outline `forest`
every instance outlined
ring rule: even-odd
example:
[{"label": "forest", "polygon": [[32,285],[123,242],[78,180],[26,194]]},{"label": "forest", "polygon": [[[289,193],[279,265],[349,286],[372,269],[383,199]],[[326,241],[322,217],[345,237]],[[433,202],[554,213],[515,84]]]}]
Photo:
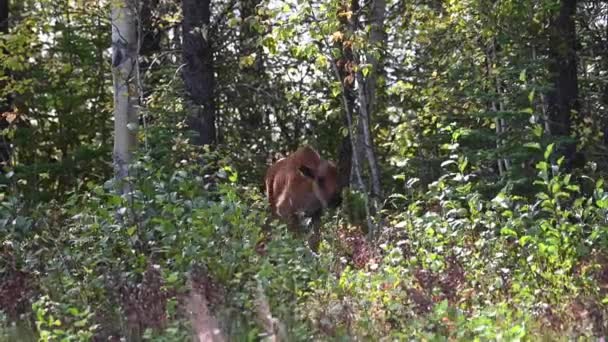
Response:
[{"label": "forest", "polygon": [[0,341],[603,341],[608,334],[608,96],[608,0],[0,0]]}]

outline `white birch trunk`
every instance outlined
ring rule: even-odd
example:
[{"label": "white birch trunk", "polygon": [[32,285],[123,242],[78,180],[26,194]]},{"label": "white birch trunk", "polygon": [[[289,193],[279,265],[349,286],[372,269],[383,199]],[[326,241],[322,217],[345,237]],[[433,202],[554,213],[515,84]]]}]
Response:
[{"label": "white birch trunk", "polygon": [[[113,0],[111,9],[112,31],[112,67],[114,94],[114,141],[113,160],[116,180],[119,182],[128,176],[128,167],[131,161],[133,151],[136,147],[137,138],[139,89],[138,88],[138,71],[137,58],[138,53],[137,30],[137,0]],[[128,185],[121,185],[122,193],[130,191]]]}]

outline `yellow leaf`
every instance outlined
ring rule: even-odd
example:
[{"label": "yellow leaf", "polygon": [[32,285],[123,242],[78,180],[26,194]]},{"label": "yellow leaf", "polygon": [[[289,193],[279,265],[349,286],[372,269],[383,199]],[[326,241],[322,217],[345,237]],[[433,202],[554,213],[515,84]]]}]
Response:
[{"label": "yellow leaf", "polygon": [[338,42],[343,40],[344,36],[342,32],[338,31],[337,31],[332,34],[331,39],[332,42]]},{"label": "yellow leaf", "polygon": [[351,11],[345,11],[338,13],[338,16],[341,17],[347,17],[345,18],[350,19],[352,16],[353,12]]},{"label": "yellow leaf", "polygon": [[246,68],[251,66],[254,64],[256,53],[241,57],[239,62],[239,66],[242,68]]}]

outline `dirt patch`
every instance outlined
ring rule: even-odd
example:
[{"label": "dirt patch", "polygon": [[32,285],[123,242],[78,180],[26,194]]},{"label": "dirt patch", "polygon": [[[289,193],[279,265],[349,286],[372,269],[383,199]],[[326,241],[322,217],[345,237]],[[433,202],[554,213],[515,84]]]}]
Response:
[{"label": "dirt patch", "polygon": [[167,300],[170,294],[163,288],[163,280],[160,272],[160,268],[150,263],[143,275],[141,282],[134,284],[129,284],[122,286],[120,290],[122,305],[127,319],[127,323],[131,331],[142,332],[149,328],[157,330],[163,329],[167,323],[166,308]]},{"label": "dirt patch", "polygon": [[359,269],[364,267],[369,263],[374,260],[374,252],[373,247],[368,241],[361,229],[342,229],[338,231],[338,238],[340,246],[344,253],[345,254],[350,257],[354,266]]},{"label": "dirt patch", "polygon": [[6,271],[0,274],[0,311],[4,312],[12,322],[20,319],[21,315],[25,314],[31,310],[31,303],[30,299],[33,298],[36,288],[36,278],[31,273],[18,269],[15,262],[14,257],[10,252],[3,251],[0,256],[5,262]]},{"label": "dirt patch", "polygon": [[193,332],[193,340],[197,341],[222,342],[227,340],[222,332],[219,322],[213,313],[213,308],[222,304],[225,297],[225,290],[219,284],[219,283],[210,277],[206,267],[201,266],[197,266],[191,271],[187,287],[187,292],[181,298],[182,307],[190,322]]}]

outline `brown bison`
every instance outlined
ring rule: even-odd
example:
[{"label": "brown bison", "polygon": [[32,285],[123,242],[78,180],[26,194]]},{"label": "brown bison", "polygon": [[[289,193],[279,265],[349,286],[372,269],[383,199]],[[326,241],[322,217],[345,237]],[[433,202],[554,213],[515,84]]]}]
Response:
[{"label": "brown bison", "polygon": [[312,218],[313,232],[309,241],[310,246],[313,251],[317,250],[320,238],[319,228],[322,211],[327,208],[338,206],[341,201],[340,190],[338,184],[338,170],[333,162],[322,159],[317,151],[309,146],[303,146],[293,153],[277,161],[268,168],[265,178],[266,193],[270,206],[272,215],[286,222],[292,231],[299,233],[298,224],[298,214]]}]

